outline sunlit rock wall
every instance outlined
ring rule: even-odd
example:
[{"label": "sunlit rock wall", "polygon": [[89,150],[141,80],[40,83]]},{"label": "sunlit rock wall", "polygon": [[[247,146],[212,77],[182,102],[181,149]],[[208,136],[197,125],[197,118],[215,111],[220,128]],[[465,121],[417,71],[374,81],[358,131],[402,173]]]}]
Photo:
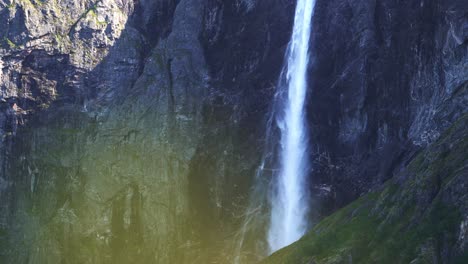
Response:
[{"label": "sunlit rock wall", "polygon": [[[251,181],[260,156],[265,118],[288,38],[289,23],[288,14],[293,8],[292,4],[278,1],[271,5],[242,2],[196,1],[158,1],[124,2],[100,1],[91,3],[21,2],[6,3],[1,18],[23,13],[28,14],[27,20],[16,20],[15,33],[7,32],[2,51],[3,130],[2,188],[1,253],[2,261],[21,263],[32,261],[36,263],[206,263],[212,261],[225,262],[231,259],[233,235],[237,230],[250,191]],[[32,49],[28,43],[35,35],[45,34]]]}]

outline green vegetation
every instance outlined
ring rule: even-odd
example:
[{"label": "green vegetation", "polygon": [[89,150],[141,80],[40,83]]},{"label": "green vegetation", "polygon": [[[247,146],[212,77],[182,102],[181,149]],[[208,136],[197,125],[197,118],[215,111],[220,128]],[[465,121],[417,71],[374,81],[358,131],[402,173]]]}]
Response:
[{"label": "green vegetation", "polygon": [[36,5],[41,6],[44,4],[45,4],[46,1],[44,0],[33,0]]},{"label": "green vegetation", "polygon": [[13,1],[11,3],[7,5],[7,8],[12,9],[16,7],[16,3],[17,2]]},{"label": "green vegetation", "polygon": [[12,49],[14,49],[18,47],[19,46],[8,38],[6,37],[4,37],[4,40],[7,45]]},{"label": "green vegetation", "polygon": [[[86,9],[84,13],[72,24],[69,30],[68,35],[70,35],[81,20],[86,18],[89,15],[96,18],[96,22],[97,20],[97,14],[96,16],[97,8],[98,4],[102,2],[102,0],[98,0],[93,4],[92,4],[90,8]],[[98,23],[102,23],[104,22],[100,22]]]},{"label": "green vegetation", "polygon": [[[315,263],[319,264],[330,263],[363,263],[431,263],[435,260],[446,260],[451,255],[444,255],[456,246],[458,229],[462,219],[456,200],[462,200],[463,190],[460,191],[459,183],[463,178],[463,168],[467,162],[468,152],[468,142],[464,130],[468,123],[468,115],[465,115],[435,143],[422,152],[411,162],[406,170],[395,178],[406,178],[402,183],[393,180],[388,182],[382,191],[367,194],[319,223],[301,240],[266,259],[263,263]],[[465,252],[451,260],[455,263],[468,263],[467,253]]]}]

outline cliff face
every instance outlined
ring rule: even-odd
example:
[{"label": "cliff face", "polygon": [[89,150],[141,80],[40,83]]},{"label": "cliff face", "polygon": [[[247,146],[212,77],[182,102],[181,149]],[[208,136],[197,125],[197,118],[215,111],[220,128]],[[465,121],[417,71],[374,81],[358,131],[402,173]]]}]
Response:
[{"label": "cliff face", "polygon": [[[317,1],[313,45],[314,63],[310,70],[311,88],[308,113],[311,126],[313,171],[311,177],[317,200],[325,214],[372,190],[370,194],[321,222],[301,241],[267,260],[268,263],[375,263],[464,263],[467,251],[465,230],[467,191],[466,155],[463,151],[466,140],[466,115],[468,99],[468,67],[467,2],[461,1]],[[449,134],[445,132],[455,123]]]},{"label": "cliff face", "polygon": [[332,186],[330,195],[337,208],[373,187],[382,184],[403,168],[416,152],[438,139],[442,132],[466,111],[467,96],[466,92],[467,70],[467,4],[463,1],[318,1],[314,27],[315,36],[313,40],[315,60],[310,72],[311,80],[311,90],[309,102],[309,115],[316,172],[312,178],[320,183]]},{"label": "cliff face", "polygon": [[254,4],[249,2],[183,1],[155,1],[41,2],[17,1],[3,4],[1,16],[14,30],[6,31],[2,53],[2,88],[4,92],[2,134],[2,211],[1,227],[2,261],[22,263],[31,259],[39,263],[71,262],[124,263],[206,263],[212,261],[225,262],[232,257],[231,241],[226,242],[226,237],[236,230],[242,211],[259,158],[264,119],[287,42],[292,4],[280,1]]},{"label": "cliff face", "polygon": [[[226,262],[232,259],[238,231],[263,149],[266,120],[292,26],[294,1],[145,0],[136,1],[118,0],[79,1],[0,0],[1,41],[0,56],[0,107],[0,199],[0,260],[8,262],[68,263],[191,263]],[[467,52],[468,26],[465,1],[318,1],[315,14],[309,75],[308,114],[312,168],[310,174],[315,216],[320,219],[397,175],[403,182],[407,174],[401,174],[419,151],[434,143],[467,110]],[[256,243],[246,244],[247,259],[258,259]],[[455,205],[461,216],[466,221],[466,207]],[[466,184],[466,177],[459,177],[460,184]],[[462,229],[453,232],[462,235]]]},{"label": "cliff face", "polygon": [[383,186],[368,194],[323,220],[299,241],[265,259],[263,263],[418,263],[465,263],[467,259],[466,213],[468,202],[466,189],[467,169],[467,143],[466,130],[468,115],[464,115],[432,144],[421,152],[403,169]]}]

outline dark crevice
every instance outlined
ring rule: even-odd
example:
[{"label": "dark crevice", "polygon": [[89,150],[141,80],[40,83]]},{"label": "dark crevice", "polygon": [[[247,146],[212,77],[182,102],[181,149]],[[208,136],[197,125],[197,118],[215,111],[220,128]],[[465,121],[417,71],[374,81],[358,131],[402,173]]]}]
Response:
[{"label": "dark crevice", "polygon": [[170,113],[174,113],[175,111],[175,104],[174,87],[174,83],[172,69],[172,60],[173,60],[172,58],[167,60],[167,71],[169,78],[169,101],[170,99],[169,103]]},{"label": "dark crevice", "polygon": [[172,31],[172,26],[174,17],[174,13],[180,0],[161,0],[152,5],[145,5],[140,2],[136,7],[135,14],[133,17],[133,24],[136,24],[136,29],[140,31],[147,41],[148,49],[149,50],[156,46],[161,39],[167,38]]}]

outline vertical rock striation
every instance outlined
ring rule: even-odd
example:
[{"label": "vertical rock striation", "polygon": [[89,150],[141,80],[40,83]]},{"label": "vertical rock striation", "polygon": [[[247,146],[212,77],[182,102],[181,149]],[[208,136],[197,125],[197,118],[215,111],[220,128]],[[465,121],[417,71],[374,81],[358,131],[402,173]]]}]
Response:
[{"label": "vertical rock striation", "polygon": [[[272,92],[271,86],[281,66],[280,62],[287,40],[288,15],[292,5],[278,1],[267,10],[267,3],[220,1],[104,1],[95,2],[17,1],[4,4],[1,15],[15,31],[7,31],[2,51],[2,90],[4,94],[1,193],[2,197],[1,254],[2,261],[22,263],[32,259],[37,263],[82,262],[116,263],[185,263],[219,261],[224,262],[230,258],[226,237],[236,229],[238,218],[233,215],[240,211],[249,187],[261,137],[261,124]],[[280,25],[285,31],[276,31],[276,25]]]},{"label": "vertical rock striation", "polygon": [[338,208],[392,177],[420,150],[433,142],[457,119],[467,110],[466,84],[468,77],[466,16],[467,4],[463,1],[345,1],[318,1],[315,21],[317,29],[313,36],[314,64],[310,71],[312,89],[309,101],[309,118],[314,152],[311,157],[314,161],[315,189],[321,194],[320,202],[329,209]]}]

